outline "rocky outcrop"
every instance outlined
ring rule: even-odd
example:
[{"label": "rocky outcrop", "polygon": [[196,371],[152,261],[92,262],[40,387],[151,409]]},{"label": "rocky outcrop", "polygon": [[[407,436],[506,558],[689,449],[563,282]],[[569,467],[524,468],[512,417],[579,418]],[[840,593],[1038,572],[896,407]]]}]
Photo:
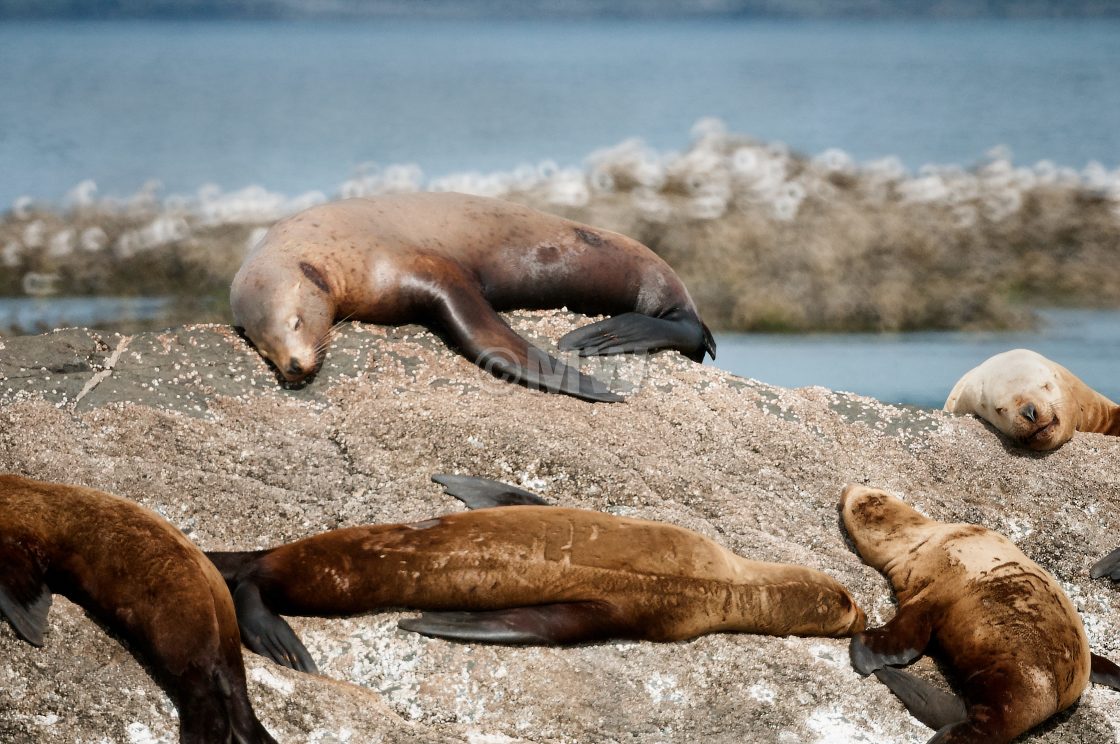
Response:
[{"label": "rocky outcrop", "polygon": [[[1055,453],[1018,452],[977,419],[891,406],[818,388],[780,389],[691,363],[675,354],[612,358],[585,367],[630,397],[620,405],[591,404],[514,387],[489,377],[421,329],[353,325],[340,333],[318,378],[302,389],[285,389],[247,344],[226,326],[194,326],[130,337],[78,329],[0,341],[0,470],[94,487],[129,497],[161,513],[204,549],[253,549],[346,525],[422,519],[461,508],[428,479],[435,472],[459,472],[504,479],[537,491],[555,503],[673,522],[701,532],[745,556],[804,564],[825,571],[847,585],[877,625],[894,613],[887,582],[852,553],[838,524],[837,499],[847,480],[873,484],[904,496],[934,518],[977,522],[1001,531],[1059,578],[1083,614],[1094,649],[1120,660],[1119,588],[1086,576],[1091,562],[1120,543],[1120,439],[1081,434]],[[398,611],[345,619],[292,619],[325,674],[319,678],[290,672],[246,651],[252,698],[261,719],[282,742],[848,742],[923,742],[930,736],[878,682],[851,671],[844,640],[717,635],[677,644],[603,643],[563,649],[494,647],[432,640],[397,630]],[[155,742],[177,740],[175,709],[126,648],[67,601],[57,597],[42,650],[23,644],[0,622],[0,740],[16,742]],[[1120,693],[1094,687],[1075,708],[1030,737],[1039,743],[1115,741],[1120,727]],[[510,317],[517,330],[545,346],[584,319],[562,313],[518,313]],[[917,669],[937,678],[935,665],[923,659]]]}]

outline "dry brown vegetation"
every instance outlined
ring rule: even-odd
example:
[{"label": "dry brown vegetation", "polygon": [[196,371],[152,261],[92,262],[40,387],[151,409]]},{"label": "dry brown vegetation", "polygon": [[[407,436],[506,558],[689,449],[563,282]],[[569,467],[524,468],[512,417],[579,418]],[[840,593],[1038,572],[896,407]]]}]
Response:
[{"label": "dry brown vegetation", "polygon": [[[682,276],[711,326],[726,330],[799,331],[882,331],[1029,326],[1032,308],[1049,306],[1120,307],[1120,173],[1093,166],[1080,173],[1045,163],[1018,169],[1000,155],[974,169],[932,168],[912,176],[891,159],[857,166],[838,150],[809,159],[723,132],[717,127],[700,128],[692,148],[680,155],[654,153],[633,141],[591,155],[585,169],[529,168],[506,174],[462,174],[422,184],[418,169],[392,168],[343,183],[338,192],[349,197],[421,188],[468,191],[507,198],[634,236],[663,256]],[[225,298],[232,275],[261,228],[287,212],[326,197],[311,193],[292,203],[260,190],[171,202],[145,198],[130,204],[85,201],[64,210],[47,211],[24,205],[0,217],[0,296],[20,296],[31,290],[65,295],[153,295],[177,297],[169,322],[229,320]]]}]

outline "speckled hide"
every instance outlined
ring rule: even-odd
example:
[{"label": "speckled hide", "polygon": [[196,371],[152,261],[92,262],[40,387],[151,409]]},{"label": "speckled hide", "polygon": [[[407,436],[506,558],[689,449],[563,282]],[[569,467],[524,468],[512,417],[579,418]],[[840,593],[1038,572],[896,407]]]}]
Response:
[{"label": "speckled hide", "polygon": [[[876,626],[893,616],[890,587],[848,547],[838,522],[837,499],[844,482],[869,483],[905,497],[935,520],[979,523],[1003,533],[1058,579],[1081,613],[1094,651],[1120,657],[1119,591],[1110,581],[1089,581],[1089,565],[1113,548],[1120,529],[1120,438],[1081,433],[1058,451],[1043,455],[1014,449],[975,418],[897,407],[818,388],[785,390],[695,364],[674,353],[601,359],[582,367],[629,398],[610,407],[522,389],[494,379],[420,329],[353,325],[336,338],[320,375],[307,387],[285,390],[260,356],[227,326],[196,326],[130,338],[79,329],[0,342],[0,469],[99,488],[140,501],[165,516],[204,549],[255,549],[343,526],[420,520],[462,508],[428,479],[433,472],[458,472],[515,482],[558,504],[671,522],[702,533],[744,557],[801,564],[828,573],[849,588]],[[725,634],[679,643],[601,643],[569,648],[516,648],[450,643],[398,631],[402,613],[386,612],[352,618],[291,620],[326,676],[308,678],[246,653],[250,695],[261,722],[282,742],[718,742],[925,742],[930,735],[876,679],[862,679],[849,667],[847,641]],[[74,606],[55,602],[44,649],[31,649],[0,625],[0,741],[171,742],[176,730],[171,704],[130,655]],[[1120,694],[1093,687],[1076,706],[1031,735],[1030,742],[1088,744],[1115,740],[1120,729]],[[542,348],[589,319],[558,311],[507,315],[516,331]],[[931,662],[922,660],[916,671],[940,679]]]}]

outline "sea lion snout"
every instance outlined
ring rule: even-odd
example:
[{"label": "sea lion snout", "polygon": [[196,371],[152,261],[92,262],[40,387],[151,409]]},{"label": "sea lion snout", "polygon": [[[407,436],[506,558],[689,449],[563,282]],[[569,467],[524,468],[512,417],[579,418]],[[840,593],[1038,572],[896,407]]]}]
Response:
[{"label": "sea lion snout", "polygon": [[847,483],[842,490],[840,500],[840,507],[842,511],[847,503],[849,496],[862,487],[858,484],[854,483]]}]

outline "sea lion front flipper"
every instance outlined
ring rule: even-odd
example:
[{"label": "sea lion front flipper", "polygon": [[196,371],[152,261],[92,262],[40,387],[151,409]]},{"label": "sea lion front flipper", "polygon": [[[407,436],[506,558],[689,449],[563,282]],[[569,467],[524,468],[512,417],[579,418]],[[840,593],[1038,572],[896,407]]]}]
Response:
[{"label": "sea lion front flipper", "polygon": [[654,317],[634,312],[623,313],[576,329],[563,336],[557,344],[561,351],[578,350],[581,357],[673,349],[680,351],[695,361],[702,361],[706,351],[714,360],[715,356],[715,341],[707,327],[694,314],[681,310],[676,310],[661,317]]},{"label": "sea lion front flipper", "polygon": [[1120,581],[1120,548],[1117,548],[1093,565],[1090,571],[1090,577],[1096,579],[1106,576],[1115,581]]},{"label": "sea lion front flipper", "polygon": [[893,618],[882,627],[861,632],[853,637],[849,647],[851,662],[856,671],[865,676],[887,665],[896,666],[906,665],[921,655],[929,642],[932,626],[928,615],[921,606],[912,603],[901,605]]},{"label": "sea lion front flipper", "polygon": [[902,670],[891,667],[885,667],[874,672],[875,676],[897,697],[914,717],[930,728],[935,730],[964,721],[967,717],[967,709],[963,700],[958,696],[940,689],[925,680]]},{"label": "sea lion front flipper", "polygon": [[617,620],[609,605],[598,602],[570,602],[478,612],[425,612],[420,617],[401,619],[398,624],[401,629],[429,636],[453,640],[526,645],[558,645],[618,637],[629,626]]},{"label": "sea lion front flipper", "polygon": [[1106,658],[1095,654],[1091,654],[1091,672],[1090,681],[1096,684],[1120,690],[1120,666]]},{"label": "sea lion front flipper", "polygon": [[54,596],[45,583],[45,572],[34,556],[23,547],[9,543],[0,547],[0,614],[7,618],[18,637],[36,647],[43,646],[47,616]]},{"label": "sea lion front flipper", "polygon": [[261,598],[259,588],[252,581],[242,581],[235,588],[232,593],[242,640],[246,647],[258,654],[265,656],[282,665],[303,672],[318,674],[317,666],[304,645],[285,620],[268,608]]},{"label": "sea lion front flipper", "polygon": [[29,600],[21,601],[4,585],[0,583],[0,613],[6,617],[19,637],[33,646],[43,647],[47,616],[54,596],[45,584],[41,584],[38,594]]},{"label": "sea lion front flipper", "polygon": [[550,505],[544,499],[530,492],[496,480],[460,475],[438,474],[431,477],[433,481],[443,486],[446,494],[458,499],[471,509],[477,509],[516,505]]},{"label": "sea lion front flipper", "polygon": [[453,282],[442,280],[430,299],[434,305],[433,314],[438,318],[440,330],[446,334],[448,342],[481,368],[501,378],[516,382],[530,388],[559,393],[594,402],[622,402],[623,397],[611,391],[606,384],[554,358],[522,338],[506,323],[474,285],[475,281],[464,275]]}]

